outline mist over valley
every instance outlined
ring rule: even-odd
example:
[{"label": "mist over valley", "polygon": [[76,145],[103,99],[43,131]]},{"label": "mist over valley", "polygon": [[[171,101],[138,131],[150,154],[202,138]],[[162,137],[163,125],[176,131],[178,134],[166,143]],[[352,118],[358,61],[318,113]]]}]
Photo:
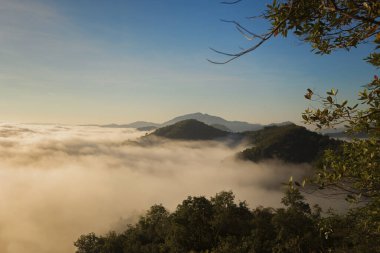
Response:
[{"label": "mist over valley", "polygon": [[131,223],[152,205],[161,203],[171,210],[189,195],[210,197],[223,190],[233,190],[238,200],[246,200],[250,207],[265,206],[279,207],[284,190],[282,183],[287,181],[290,176],[301,178],[309,174],[311,169],[310,165],[286,163],[276,160],[269,160],[258,163],[237,159],[236,154],[244,149],[244,145],[232,146],[220,141],[191,141],[162,139],[154,144],[142,144],[141,138],[148,133],[129,128],[107,128],[94,126],[0,124],[0,184],[2,188],[0,194],[3,204],[0,208],[0,251],[5,253],[28,252],[72,252],[74,248],[72,243],[79,235],[90,232],[102,233],[120,228],[120,224]]}]

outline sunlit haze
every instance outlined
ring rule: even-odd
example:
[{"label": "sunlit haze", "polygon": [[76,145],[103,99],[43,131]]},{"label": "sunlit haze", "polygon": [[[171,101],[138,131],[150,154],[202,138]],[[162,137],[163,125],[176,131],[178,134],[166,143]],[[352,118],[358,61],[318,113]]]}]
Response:
[{"label": "sunlit haze", "polygon": [[167,142],[163,144],[144,147],[132,142],[146,133],[130,129],[119,129],[92,127],[45,125],[0,125],[0,183],[1,187],[0,198],[4,204],[0,208],[0,252],[9,253],[28,252],[32,253],[67,252],[74,252],[73,241],[82,234],[90,232],[105,233],[110,229],[114,230],[133,221],[152,205],[160,203],[173,210],[180,201],[190,195],[214,196],[218,192],[232,189],[240,200],[247,200],[251,207],[264,206],[279,206],[283,188],[281,184],[292,175],[297,179],[308,174],[310,166],[285,165],[279,162],[257,164],[235,160],[234,155],[239,149],[229,148],[218,142]]}]

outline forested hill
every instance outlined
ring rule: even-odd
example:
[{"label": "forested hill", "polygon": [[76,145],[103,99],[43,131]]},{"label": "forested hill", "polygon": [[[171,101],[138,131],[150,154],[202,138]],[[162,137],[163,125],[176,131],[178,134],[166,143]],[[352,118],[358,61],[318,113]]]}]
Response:
[{"label": "forested hill", "polygon": [[[191,253],[248,253],[252,252],[267,253],[292,253],[333,252],[378,252],[378,242],[372,238],[363,240],[353,227],[353,221],[351,216],[332,216],[323,218],[318,207],[312,209],[297,189],[289,189],[282,200],[285,207],[276,209],[260,207],[252,210],[248,208],[246,202],[235,203],[233,192],[222,192],[210,199],[203,197],[188,197],[171,213],[161,205],[152,206],[145,215],[141,217],[137,223],[127,226],[122,233],[110,232],[105,235],[97,235],[93,233],[81,235],[74,243],[77,253],[99,253],[103,252],[112,253]],[[321,228],[321,224],[333,224],[333,231],[328,227]]]},{"label": "forested hill", "polygon": [[231,133],[216,128],[208,125],[199,121],[192,119],[184,120],[176,123],[172,125],[160,128],[156,130],[152,133],[150,135],[171,139],[186,140],[212,140],[228,136]]},{"label": "forested hill", "polygon": [[199,113],[200,112],[196,113],[193,113],[180,116],[174,118],[162,124],[162,126],[166,126],[171,125],[184,120],[193,119],[204,123],[208,125],[216,125],[223,126],[223,128],[226,128],[233,132],[238,133],[236,132],[252,131],[264,128],[261,124],[254,124],[246,122],[240,121],[232,121],[226,120],[220,117],[207,114]]},{"label": "forested hill", "polygon": [[287,162],[300,163],[310,163],[318,159],[326,148],[336,148],[340,142],[329,138],[329,137],[310,131],[303,127],[292,124],[290,125],[265,127],[264,129],[252,132],[248,132],[244,133],[246,139],[254,146],[245,150],[239,154],[240,158],[257,162],[264,159],[271,159],[276,158]]},{"label": "forested hill", "polygon": [[243,140],[249,143],[250,147],[239,153],[237,157],[241,159],[256,162],[267,159],[277,159],[292,163],[312,163],[319,159],[325,150],[329,148],[336,149],[341,141],[335,140],[326,136],[310,131],[303,127],[292,124],[277,126],[268,126],[261,130],[238,133],[231,133],[192,119],[176,122],[175,124],[157,129],[153,132],[143,138],[154,136],[175,140],[191,140],[195,141],[204,140],[234,140],[234,145],[238,145]]}]

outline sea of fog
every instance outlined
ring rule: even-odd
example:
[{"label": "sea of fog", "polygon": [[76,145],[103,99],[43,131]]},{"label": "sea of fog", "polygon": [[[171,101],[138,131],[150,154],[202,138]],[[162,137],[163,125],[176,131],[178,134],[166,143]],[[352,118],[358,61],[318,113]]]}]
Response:
[{"label": "sea of fog", "polygon": [[110,230],[121,230],[124,225],[133,221],[152,205],[161,203],[170,210],[174,210],[177,205],[189,195],[210,197],[223,190],[233,190],[237,200],[246,200],[251,208],[262,206],[279,207],[283,189],[282,182],[286,182],[291,175],[296,178],[305,176],[310,169],[307,165],[293,166],[273,161],[256,164],[249,162],[238,161],[233,157],[242,147],[231,148],[217,142],[163,142],[153,145],[141,145],[133,141],[147,133],[131,129],[104,128],[92,126],[0,124],[0,253],[18,253],[22,252],[35,253],[61,253],[74,252],[73,242],[82,234],[91,232],[104,233]]}]

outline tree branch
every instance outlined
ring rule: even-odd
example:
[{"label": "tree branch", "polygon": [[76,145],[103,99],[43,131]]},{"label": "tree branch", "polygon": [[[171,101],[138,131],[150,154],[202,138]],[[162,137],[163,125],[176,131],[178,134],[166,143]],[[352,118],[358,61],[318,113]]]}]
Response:
[{"label": "tree branch", "polygon": [[376,25],[380,25],[380,21],[378,21],[372,18],[355,15],[353,15],[344,11],[344,10],[338,7],[337,3],[333,0],[329,0],[330,3],[332,4],[333,8],[325,7],[326,10],[332,10],[337,12],[347,17],[358,20],[368,23],[370,23]]},{"label": "tree branch", "polygon": [[222,4],[235,4],[242,1],[243,0],[236,0],[234,1],[224,1],[220,3]]},{"label": "tree branch", "polygon": [[277,33],[280,28],[287,20],[291,14],[293,9],[293,1],[291,1],[291,3],[289,7],[289,12],[285,18],[279,23],[269,32],[263,35],[257,37],[260,38],[261,36],[261,41],[249,48],[240,52],[231,54],[232,53],[225,53],[211,48],[214,52],[231,57],[231,58],[225,61],[221,61],[221,62],[208,59],[206,60],[210,62],[210,63],[217,64],[226,64],[246,54],[255,50],[259,47],[265,42],[269,39],[275,34]]}]

